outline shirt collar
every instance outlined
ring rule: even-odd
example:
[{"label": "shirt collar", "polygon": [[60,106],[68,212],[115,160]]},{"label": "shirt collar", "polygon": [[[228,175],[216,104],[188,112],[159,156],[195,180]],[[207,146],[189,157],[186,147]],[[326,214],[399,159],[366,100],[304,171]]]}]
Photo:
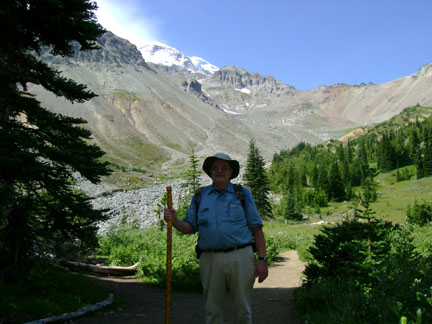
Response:
[{"label": "shirt collar", "polygon": [[[226,188],[225,187],[224,192],[228,192],[233,193],[234,191],[234,187],[232,183],[230,182]],[[209,190],[208,194],[212,193],[216,193],[219,192],[215,189],[213,183],[211,186],[211,190]]]}]

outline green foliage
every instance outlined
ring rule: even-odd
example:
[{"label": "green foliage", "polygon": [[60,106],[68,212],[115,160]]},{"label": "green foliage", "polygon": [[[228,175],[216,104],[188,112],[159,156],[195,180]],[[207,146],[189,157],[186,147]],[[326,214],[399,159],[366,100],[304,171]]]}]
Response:
[{"label": "green foliage", "polygon": [[422,227],[416,226],[412,226],[411,231],[413,234],[413,243],[416,248],[416,252],[425,257],[432,255],[432,227],[430,223],[429,225],[423,226]]},{"label": "green foliage", "polygon": [[285,201],[285,208],[283,214],[284,218],[288,220],[297,221],[301,221],[303,218],[302,210],[301,207],[298,202],[296,198],[295,200],[295,195],[294,191],[292,191],[287,194]]},{"label": "green foliage", "polygon": [[[145,281],[160,287],[166,286],[166,231],[153,227],[145,229],[140,229],[136,228],[132,225],[123,225],[111,229],[106,235],[100,238],[100,254],[108,256],[109,262],[115,265],[129,266],[139,261],[139,273]],[[202,288],[200,279],[199,262],[196,257],[195,250],[197,235],[184,235],[174,230],[172,240],[173,240],[172,263],[172,288],[184,291],[200,292]],[[266,237],[267,243],[267,255],[270,263],[274,261],[279,253],[281,248],[286,242],[281,236],[274,236],[270,235]]]},{"label": "green foliage", "polygon": [[187,179],[188,193],[191,197],[193,193],[197,192],[196,191],[199,187],[200,186],[199,179],[201,172],[199,169],[198,160],[195,154],[195,152],[193,148],[189,157],[189,169],[187,172]]},{"label": "green foliage", "polygon": [[432,203],[428,203],[425,201],[419,203],[419,202],[415,201],[413,206],[414,207],[408,206],[407,211],[407,222],[411,224],[415,224],[421,226],[423,226],[429,224],[432,220]]},{"label": "green foliage", "polygon": [[[139,229],[129,225],[124,225],[112,229],[104,236],[100,238],[100,254],[108,256],[110,264],[128,266],[140,261],[139,272],[144,280],[157,286],[163,287],[166,282],[166,230],[161,230],[155,227],[144,229]],[[172,281],[173,288],[186,291],[192,291],[199,292],[201,288],[199,269],[199,264],[195,254],[196,235],[183,235],[173,230]]]},{"label": "green foliage", "polygon": [[53,2],[36,1],[2,1],[0,5],[0,18],[8,29],[0,35],[0,103],[2,110],[0,119],[0,277],[7,275],[10,280],[14,270],[23,266],[37,254],[59,252],[52,247],[61,242],[82,241],[83,245],[93,246],[97,243],[95,235],[97,222],[105,219],[101,211],[93,210],[88,198],[81,192],[74,191],[72,177],[73,171],[93,182],[98,182],[101,176],[110,174],[106,163],[99,160],[104,153],[95,145],[90,143],[91,133],[80,125],[86,122],[81,119],[63,116],[49,112],[27,90],[28,83],[39,85],[58,96],[63,97],[73,103],[81,103],[96,96],[93,92],[86,90],[86,86],[64,77],[41,62],[38,55],[43,50],[49,50],[52,55],[73,55],[73,41],[83,50],[95,49],[94,42],[104,31],[94,17],[95,3],[82,0],[71,2],[51,1]]},{"label": "green foliage", "polygon": [[198,160],[193,149],[192,149],[191,153],[189,157],[189,167],[186,173],[186,182],[182,186],[181,192],[179,198],[179,206],[177,209],[177,214],[179,219],[183,219],[186,215],[188,209],[192,198],[194,194],[200,186],[199,179],[201,171],[199,171]]},{"label": "green foliage", "polygon": [[73,274],[67,271],[45,263],[38,259],[31,268],[21,274],[19,282],[12,284],[6,284],[0,281],[0,317],[2,321],[11,322],[25,322],[46,317],[50,314],[57,315],[67,312],[72,312],[84,306],[102,301],[107,298],[108,293],[100,287],[91,283],[81,275]]},{"label": "green foliage", "polygon": [[365,223],[355,220],[345,220],[340,224],[322,229],[320,234],[316,236],[314,245],[309,250],[315,261],[307,265],[305,271],[308,281],[312,282],[322,277],[343,276],[348,276],[365,284],[372,284],[371,280],[377,264],[381,258],[389,253],[390,249],[390,243],[385,241],[385,237],[396,228],[391,223],[375,220]]},{"label": "green foliage", "polygon": [[410,168],[406,167],[404,168],[397,168],[396,173],[396,180],[397,182],[410,180],[414,175],[416,173],[411,172]]},{"label": "green foliage", "polygon": [[256,146],[255,142],[252,138],[249,142],[249,152],[247,162],[246,170],[244,176],[245,181],[248,188],[250,189],[259,213],[263,218],[272,218],[272,208],[269,199],[269,190],[270,192],[269,181],[266,172],[264,168],[264,160],[260,153],[259,149]]},{"label": "green foliage", "polygon": [[305,272],[308,284],[296,293],[294,308],[299,315],[310,323],[397,323],[402,318],[414,322],[420,319],[425,323],[432,321],[432,310],[431,295],[432,279],[429,257],[421,257],[415,251],[411,234],[412,228],[397,226],[375,219],[371,210],[366,206],[359,218],[344,221],[333,227],[324,227],[319,234],[315,236],[315,242],[310,251],[313,261],[307,265]]}]

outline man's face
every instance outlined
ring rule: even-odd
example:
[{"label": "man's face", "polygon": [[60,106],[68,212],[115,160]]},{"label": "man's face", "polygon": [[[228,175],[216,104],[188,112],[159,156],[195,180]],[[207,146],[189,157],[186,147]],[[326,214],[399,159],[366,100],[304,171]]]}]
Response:
[{"label": "man's face", "polygon": [[232,170],[230,165],[228,161],[217,159],[212,163],[210,173],[211,171],[211,177],[214,182],[218,182],[220,183],[225,182],[229,182],[230,178],[231,178]]}]

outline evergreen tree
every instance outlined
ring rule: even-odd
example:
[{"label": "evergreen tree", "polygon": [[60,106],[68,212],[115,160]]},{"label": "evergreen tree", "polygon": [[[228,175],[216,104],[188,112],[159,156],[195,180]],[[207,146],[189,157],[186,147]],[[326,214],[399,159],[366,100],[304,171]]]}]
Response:
[{"label": "evergreen tree", "polygon": [[267,218],[272,216],[272,208],[268,197],[270,192],[269,185],[269,181],[266,172],[264,168],[265,163],[263,158],[261,155],[259,150],[256,145],[255,140],[251,139],[249,142],[249,152],[247,162],[246,170],[244,176],[247,185],[251,192],[256,204],[258,211],[262,217]]},{"label": "evergreen tree", "polygon": [[318,170],[318,190],[322,190],[322,191],[326,192],[328,198],[330,198],[331,197],[330,192],[330,186],[329,182],[328,171],[326,167],[324,166],[320,166],[320,167]]},{"label": "evergreen tree", "polygon": [[195,154],[194,149],[192,149],[189,159],[189,169],[187,173],[187,180],[188,192],[194,194],[200,185],[199,178],[201,174],[201,170],[200,172],[199,167],[198,161],[199,162]]},{"label": "evergreen tree", "polygon": [[384,173],[393,170],[396,166],[396,162],[394,149],[387,134],[383,134],[381,140],[378,145],[379,145],[378,154],[379,155],[378,160],[378,167],[382,170],[380,171]]},{"label": "evergreen tree", "polygon": [[340,163],[343,163],[345,160],[345,151],[343,145],[343,144],[341,141],[337,147],[336,151],[337,157]]},{"label": "evergreen tree", "polygon": [[417,152],[415,160],[416,170],[417,176],[416,174],[417,179],[420,179],[424,177],[424,171],[423,162],[422,151],[420,148]]},{"label": "evergreen tree", "polygon": [[302,220],[303,217],[301,208],[294,189],[290,189],[292,190],[288,190],[285,201],[284,218],[288,220],[298,221]]},{"label": "evergreen tree", "polygon": [[338,164],[336,160],[331,164],[329,172],[329,193],[332,200],[337,201],[339,202],[344,200],[345,198],[345,194],[344,187]]},{"label": "evergreen tree", "polygon": [[296,175],[293,163],[289,163],[288,167],[287,176],[287,190],[290,192],[294,192],[296,185]]},{"label": "evergreen tree", "polygon": [[193,194],[197,191],[200,186],[199,177],[201,173],[199,170],[198,160],[195,153],[193,148],[189,157],[189,168],[187,174],[186,183],[183,185],[184,189],[181,193],[179,199],[179,206],[177,212],[179,219],[183,219],[185,216],[192,198]]},{"label": "evergreen tree", "polygon": [[312,169],[311,179],[313,187],[317,190],[319,189],[319,181],[318,183],[319,175],[318,168],[316,163],[314,163]]},{"label": "evergreen tree", "polygon": [[431,135],[432,128],[428,127],[424,127],[424,139],[423,160],[423,176],[426,177],[432,176],[432,133]]},{"label": "evergreen tree", "polygon": [[418,131],[418,127],[417,126],[411,128],[411,134],[409,138],[409,150],[410,158],[411,160],[415,160],[417,152],[420,148],[420,140],[417,131]]},{"label": "evergreen tree", "polygon": [[103,153],[96,145],[90,143],[91,133],[81,126],[85,120],[54,114],[43,108],[38,100],[28,92],[27,83],[39,85],[55,95],[63,97],[73,103],[86,101],[96,96],[93,92],[86,90],[86,86],[64,77],[41,61],[38,55],[42,47],[49,47],[51,54],[63,56],[73,55],[72,42],[76,41],[82,50],[95,49],[94,41],[105,32],[97,22],[93,11],[97,8],[95,3],[87,0],[64,1],[28,0],[0,1],[0,18],[4,27],[0,36],[0,104],[2,108],[0,118],[0,276],[12,273],[17,266],[24,265],[37,254],[56,253],[55,246],[68,244],[86,246],[96,246],[96,223],[105,219],[101,211],[93,210],[88,197],[82,192],[74,190],[72,178],[73,171],[95,183],[109,173],[106,163],[99,161]]},{"label": "evergreen tree", "polygon": [[346,154],[346,159],[349,164],[351,164],[353,161],[353,150],[352,145],[350,140],[349,139],[347,143]]},{"label": "evergreen tree", "polygon": [[358,155],[357,159],[359,163],[360,179],[361,182],[370,176],[370,172],[369,168],[368,157],[367,153],[365,140],[363,136],[360,142],[360,146],[358,150]]}]

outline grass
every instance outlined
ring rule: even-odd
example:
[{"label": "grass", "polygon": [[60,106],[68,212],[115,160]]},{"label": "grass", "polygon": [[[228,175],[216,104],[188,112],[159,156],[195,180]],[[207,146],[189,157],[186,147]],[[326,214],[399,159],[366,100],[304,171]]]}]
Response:
[{"label": "grass", "polygon": [[291,224],[287,224],[282,222],[270,221],[265,221],[263,229],[266,237],[272,236],[275,237],[280,237],[279,241],[281,252],[289,250],[297,250],[302,261],[306,261],[310,255],[307,251],[313,240],[313,236],[318,232],[321,226],[315,226],[308,223]]},{"label": "grass", "polygon": [[432,177],[425,178],[417,180],[415,178],[407,181],[396,182],[395,171],[394,171],[378,176],[378,191],[381,192],[377,202],[372,205],[372,207],[381,218],[397,223],[403,223],[405,220],[406,212],[408,205],[413,205],[415,201],[422,201],[424,200],[430,202],[432,199]]},{"label": "grass", "polygon": [[131,92],[124,90],[119,89],[115,89],[113,93],[112,94],[113,97],[117,99],[128,100],[126,101],[132,102],[136,101],[138,99],[137,95],[133,92]]},{"label": "grass", "polygon": [[[39,261],[33,266],[28,275],[21,277],[19,281],[13,284],[6,285],[0,281],[0,322],[23,322],[32,320],[36,320],[65,313],[73,312],[84,306],[105,300],[109,294],[106,290],[90,282],[82,274],[75,274],[61,268]],[[120,301],[118,300],[113,303],[117,306]]]}]

